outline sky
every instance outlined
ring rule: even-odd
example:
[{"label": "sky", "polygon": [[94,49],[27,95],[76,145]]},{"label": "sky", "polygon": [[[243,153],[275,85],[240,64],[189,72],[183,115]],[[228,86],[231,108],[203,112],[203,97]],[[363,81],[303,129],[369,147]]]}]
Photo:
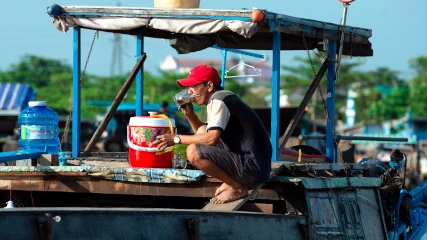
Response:
[{"label": "sky", "polygon": [[[406,1],[402,0],[357,0],[348,8],[347,25],[372,29],[373,35],[370,39],[374,52],[374,57],[365,58],[360,70],[372,70],[383,66],[400,71],[403,77],[411,76],[411,70],[408,63],[409,59],[423,55],[427,55],[427,32],[424,25],[427,21],[427,0]],[[72,31],[65,33],[58,31],[52,23],[52,18],[46,14],[46,7],[55,3],[65,6],[70,5],[86,5],[90,2],[90,6],[114,6],[118,5],[118,0],[93,0],[89,1],[77,0],[37,1],[29,0],[2,1],[0,44],[0,70],[6,70],[13,64],[17,64],[24,55],[29,54],[62,60],[66,64],[72,64]],[[250,9],[254,7],[292,16],[311,19],[333,23],[340,23],[343,9],[342,4],[337,0],[265,0],[261,1],[249,0],[232,1],[228,0],[201,0],[200,8],[209,9]],[[166,40],[145,38],[145,50],[147,54],[147,58],[144,69],[154,73],[159,69],[160,62],[168,55],[181,58],[221,59],[221,51],[213,49],[209,49],[194,53],[182,55],[176,53]],[[95,44],[87,70],[88,73],[104,76],[110,75],[110,67],[112,62],[113,42],[113,35],[109,33],[101,33]],[[122,57],[124,72],[130,71],[135,64],[136,38],[131,36],[123,36],[122,41]],[[306,56],[306,51],[281,51],[281,65],[294,65],[293,58],[297,56]],[[82,30],[82,67],[88,51],[94,32],[89,30]],[[140,7],[153,7],[154,0],[120,0],[121,6]],[[262,53],[271,56],[271,51],[258,51]],[[255,60],[245,56],[243,60]]]}]

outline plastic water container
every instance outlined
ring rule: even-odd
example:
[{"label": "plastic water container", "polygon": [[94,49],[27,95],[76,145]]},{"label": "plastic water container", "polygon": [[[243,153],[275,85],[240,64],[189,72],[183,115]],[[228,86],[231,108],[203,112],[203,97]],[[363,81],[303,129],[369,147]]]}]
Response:
[{"label": "plastic water container", "polygon": [[43,150],[47,147],[48,154],[58,154],[59,141],[58,134],[58,114],[52,109],[47,107],[46,101],[29,101],[29,107],[23,110],[18,116],[19,132],[20,138],[18,142],[18,146],[20,150],[29,149],[39,149]]}]

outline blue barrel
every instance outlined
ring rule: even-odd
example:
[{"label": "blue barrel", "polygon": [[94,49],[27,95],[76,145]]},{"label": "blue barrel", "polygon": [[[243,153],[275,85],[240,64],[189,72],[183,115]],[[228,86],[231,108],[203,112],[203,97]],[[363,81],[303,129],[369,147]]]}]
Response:
[{"label": "blue barrel", "polygon": [[47,147],[48,154],[58,154],[59,141],[58,134],[58,114],[52,109],[47,107],[46,101],[29,101],[29,107],[23,110],[18,116],[19,132],[20,138],[18,142],[19,149],[39,149],[43,150]]}]

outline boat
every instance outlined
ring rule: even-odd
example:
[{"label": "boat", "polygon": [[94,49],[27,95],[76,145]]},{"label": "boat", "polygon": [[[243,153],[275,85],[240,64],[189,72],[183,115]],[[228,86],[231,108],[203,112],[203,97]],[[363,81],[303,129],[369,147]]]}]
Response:
[{"label": "boat", "polygon": [[[426,182],[409,191],[401,183],[403,178],[393,166],[378,174],[379,165],[371,160],[353,164],[341,162],[340,153],[336,147],[336,141],[345,137],[334,134],[334,115],[337,54],[366,57],[374,55],[369,38],[373,35],[370,29],[348,26],[289,16],[262,9],[246,10],[174,9],[130,7],[62,6],[56,4],[49,7],[47,12],[54,20],[54,26],[62,32],[73,31],[73,108],[72,123],[80,123],[81,47],[81,29],[94,30],[94,40],[98,31],[135,35],[137,63],[110,108],[111,113],[116,110],[129,86],[136,78],[136,115],[143,113],[143,83],[142,64],[151,49],[144,49],[144,38],[167,39],[178,53],[190,53],[212,47],[222,52],[224,63],[229,52],[258,57],[252,50],[272,50],[272,72],[271,140],[273,148],[272,169],[269,181],[254,188],[247,198],[225,204],[208,203],[220,181],[194,169],[152,169],[130,168],[127,162],[127,153],[91,153],[92,142],[96,142],[97,132],[102,132],[108,123],[108,113],[84,151],[80,152],[80,133],[79,124],[72,125],[72,154],[67,159],[69,166],[56,166],[54,159],[48,159],[39,151],[16,152],[0,155],[0,161],[32,158],[32,166],[0,166],[0,188],[5,194],[5,201],[10,198],[16,207],[0,209],[1,233],[3,239],[268,239],[420,239],[427,229],[427,213],[423,204],[427,190]],[[309,52],[314,49],[325,51],[328,55],[315,77],[302,102],[281,138],[278,133],[280,128],[279,90],[280,86],[280,51],[285,50],[301,50]],[[325,100],[327,112],[327,129],[324,138],[326,142],[326,154],[320,162],[306,162],[304,154],[299,151],[297,161],[281,161],[284,147],[321,79],[328,71],[328,90]],[[376,140],[387,140],[377,136]],[[387,139],[399,141],[403,139]]]}]

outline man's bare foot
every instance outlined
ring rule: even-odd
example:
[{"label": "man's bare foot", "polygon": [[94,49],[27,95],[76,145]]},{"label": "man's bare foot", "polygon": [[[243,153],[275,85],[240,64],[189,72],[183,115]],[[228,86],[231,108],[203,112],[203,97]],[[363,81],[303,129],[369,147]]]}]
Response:
[{"label": "man's bare foot", "polygon": [[229,185],[225,183],[222,183],[222,185],[216,189],[214,196],[215,197],[217,196],[228,189],[232,187],[232,186]]},{"label": "man's bare foot", "polygon": [[240,188],[233,188],[231,187],[221,193],[217,196],[211,199],[211,202],[215,204],[223,204],[229,202],[235,201],[239,199],[246,198],[244,197],[248,196],[248,190],[245,188],[244,187]]}]

